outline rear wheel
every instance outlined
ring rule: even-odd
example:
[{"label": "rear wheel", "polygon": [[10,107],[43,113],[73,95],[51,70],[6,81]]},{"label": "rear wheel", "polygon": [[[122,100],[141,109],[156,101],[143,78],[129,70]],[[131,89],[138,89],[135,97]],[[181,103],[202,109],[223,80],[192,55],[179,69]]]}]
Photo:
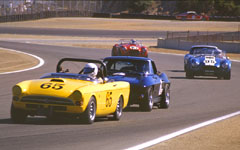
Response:
[{"label": "rear wheel", "polygon": [[152,110],[153,106],[153,90],[151,86],[150,88],[148,88],[147,94],[143,100],[144,101],[140,103],[140,109],[143,111],[149,111],[150,112]]},{"label": "rear wheel", "polygon": [[82,118],[83,116],[83,122],[88,124],[92,124],[94,122],[96,115],[96,102],[94,97],[91,97],[89,101],[88,105],[85,111],[85,113],[84,111]]},{"label": "rear wheel", "polygon": [[123,100],[122,96],[121,96],[118,101],[117,108],[116,106],[116,111],[114,113],[113,120],[120,120],[121,116],[122,116],[123,104]]},{"label": "rear wheel", "polygon": [[160,103],[158,107],[159,108],[168,108],[170,103],[170,92],[169,85],[166,85],[164,89],[163,95],[162,95]]},{"label": "rear wheel", "polygon": [[15,108],[13,104],[11,106],[11,120],[15,123],[24,123],[25,120],[27,116],[27,113],[24,111],[20,109]]}]

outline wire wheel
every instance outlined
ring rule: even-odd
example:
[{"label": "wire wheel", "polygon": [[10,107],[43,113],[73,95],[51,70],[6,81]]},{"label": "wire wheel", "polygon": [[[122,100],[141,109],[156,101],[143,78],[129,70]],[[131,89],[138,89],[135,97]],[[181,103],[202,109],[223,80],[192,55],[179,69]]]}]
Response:
[{"label": "wire wheel", "polygon": [[116,120],[120,120],[121,116],[122,116],[123,104],[123,100],[122,96],[121,96],[118,101],[117,108],[116,106],[116,111],[114,113],[113,119]]},{"label": "wire wheel", "polygon": [[84,113],[83,114],[83,119],[84,123],[91,124],[94,122],[96,115],[96,101],[94,97],[91,97],[89,101],[88,105]]}]

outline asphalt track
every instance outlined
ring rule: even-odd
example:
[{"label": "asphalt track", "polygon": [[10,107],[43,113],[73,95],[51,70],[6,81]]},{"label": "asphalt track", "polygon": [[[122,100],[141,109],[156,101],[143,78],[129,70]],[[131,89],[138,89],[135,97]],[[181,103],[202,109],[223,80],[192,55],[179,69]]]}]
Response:
[{"label": "asphalt track", "polygon": [[12,86],[18,82],[29,79],[39,78],[42,74],[55,71],[56,64],[60,58],[67,57],[74,57],[100,59],[110,55],[112,51],[98,49],[50,46],[0,41],[0,47],[10,48],[29,53],[39,56],[45,60],[45,64],[41,67],[37,69],[24,72],[16,73],[5,75],[0,75],[0,103],[0,146],[2,150],[22,149],[26,150],[43,149],[68,149],[77,150],[81,149],[88,150],[96,149],[101,150],[123,149],[131,147],[159,137],[217,117],[223,116],[240,110],[239,99],[240,95],[239,90],[239,85],[240,63],[236,62],[232,63],[232,80],[219,80],[215,78],[208,78],[186,79],[183,70],[183,56],[169,55],[165,54],[151,53],[149,55],[157,64],[158,70],[167,73],[171,81],[171,102],[169,109],[159,109],[155,108],[152,112],[140,112],[135,106],[125,111],[120,121],[113,121],[102,118],[97,119],[95,123],[91,125],[85,125],[79,124],[73,120],[66,119],[58,122],[50,122],[43,118],[29,118],[25,124],[12,124],[10,120],[11,90]]}]

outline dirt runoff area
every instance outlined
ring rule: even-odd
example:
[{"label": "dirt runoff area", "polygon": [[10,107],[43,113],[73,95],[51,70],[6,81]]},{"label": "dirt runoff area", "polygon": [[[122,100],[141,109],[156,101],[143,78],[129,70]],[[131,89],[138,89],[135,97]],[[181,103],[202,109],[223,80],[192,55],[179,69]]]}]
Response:
[{"label": "dirt runoff area", "polygon": [[44,19],[32,21],[13,22],[5,23],[1,23],[0,26],[16,27],[39,28],[64,28],[79,29],[83,29],[118,30],[134,30],[143,31],[141,30],[150,31],[205,31],[224,31],[229,32],[234,31],[238,31],[239,22],[231,22],[209,21],[189,21],[167,20],[161,20],[127,19],[123,19],[105,18],[107,19],[101,18],[97,18],[77,17],[73,18],[56,18]]},{"label": "dirt runoff area", "polygon": [[225,121],[218,122],[208,126],[191,132],[174,138],[156,145],[146,149],[149,150],[239,150],[240,148],[240,125],[239,123],[240,117],[239,115],[237,116],[229,119]]},{"label": "dirt runoff area", "polygon": [[[171,31],[226,31],[230,32],[238,31],[239,22],[223,22],[201,21],[187,21],[149,20],[132,19],[128,20],[124,19],[111,19],[89,18],[55,18],[51,19],[45,19],[33,21],[16,22],[6,23],[1,23],[0,26],[17,27],[47,28],[61,28],[84,29],[124,30]],[[203,150],[240,150],[240,117],[239,115],[232,118],[222,121],[213,124],[171,139],[148,148],[148,150]],[[0,61],[0,72],[6,72],[28,68],[36,65],[39,61],[30,56],[6,50],[0,49],[1,60]],[[62,39],[62,37],[48,36],[24,35],[12,35],[0,34],[0,39],[3,40],[30,40],[30,43],[43,44],[50,44],[43,41],[47,39],[52,40]],[[111,49],[113,43],[103,44],[84,43],[60,42],[56,41],[50,43],[58,45],[68,46],[87,47],[96,48]],[[146,43],[150,51],[155,51],[165,53],[176,53],[185,54],[187,51],[169,50],[171,49],[152,48],[157,45],[153,43]],[[78,37],[63,37],[67,40],[86,40],[86,38]],[[240,54],[227,54],[232,59],[240,59]]]},{"label": "dirt runoff area", "polygon": [[19,52],[13,51],[11,51],[7,49],[0,48],[0,57],[1,55],[0,64],[0,74],[2,73],[15,71],[20,70],[27,69],[25,68],[30,68],[37,65],[39,62],[40,61],[33,57]]}]

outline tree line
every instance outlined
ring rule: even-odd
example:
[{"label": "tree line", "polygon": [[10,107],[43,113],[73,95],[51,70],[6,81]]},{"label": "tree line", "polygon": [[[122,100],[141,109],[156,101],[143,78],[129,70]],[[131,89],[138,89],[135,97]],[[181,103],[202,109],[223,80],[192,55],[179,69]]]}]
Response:
[{"label": "tree line", "polygon": [[176,14],[178,11],[179,13],[182,12],[191,11],[189,10],[195,11],[199,13],[206,13],[210,15],[221,16],[240,16],[240,0],[130,0],[132,1],[128,1],[129,11],[133,13],[139,13],[143,12],[153,5],[154,3],[164,1],[175,1],[176,3],[175,10]]}]

